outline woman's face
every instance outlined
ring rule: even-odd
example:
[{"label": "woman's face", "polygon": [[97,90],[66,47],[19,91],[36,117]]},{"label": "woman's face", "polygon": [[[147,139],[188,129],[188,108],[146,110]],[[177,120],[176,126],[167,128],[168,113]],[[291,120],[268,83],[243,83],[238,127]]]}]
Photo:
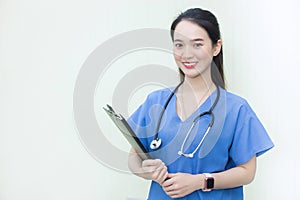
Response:
[{"label": "woman's face", "polygon": [[206,30],[196,24],[189,21],[182,21],[177,24],[175,29],[174,36],[173,52],[175,60],[178,66],[182,71],[185,75],[185,78],[195,78],[201,76],[210,76],[210,70],[211,64],[213,57],[219,53],[220,49],[217,45],[221,45],[221,41],[216,45],[212,45],[212,42],[207,33]]}]

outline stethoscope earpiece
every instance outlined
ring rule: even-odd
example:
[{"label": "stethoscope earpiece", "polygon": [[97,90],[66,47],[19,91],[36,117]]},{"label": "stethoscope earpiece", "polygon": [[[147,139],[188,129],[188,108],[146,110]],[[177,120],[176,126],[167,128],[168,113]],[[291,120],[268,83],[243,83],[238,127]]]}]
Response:
[{"label": "stethoscope earpiece", "polygon": [[158,149],[161,145],[162,142],[160,138],[156,138],[151,142],[150,147],[152,150]]}]

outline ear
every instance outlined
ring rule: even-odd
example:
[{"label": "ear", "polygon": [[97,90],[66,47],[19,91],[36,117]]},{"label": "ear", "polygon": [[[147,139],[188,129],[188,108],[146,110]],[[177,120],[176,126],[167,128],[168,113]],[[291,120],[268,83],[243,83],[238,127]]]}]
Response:
[{"label": "ear", "polygon": [[214,46],[213,55],[213,56],[217,56],[220,52],[222,47],[222,41],[220,38]]}]

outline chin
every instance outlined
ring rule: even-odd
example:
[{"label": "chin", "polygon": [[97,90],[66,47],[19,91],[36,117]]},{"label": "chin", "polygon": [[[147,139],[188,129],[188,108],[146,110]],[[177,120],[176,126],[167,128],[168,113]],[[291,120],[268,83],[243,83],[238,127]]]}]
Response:
[{"label": "chin", "polygon": [[185,77],[191,79],[195,79],[201,77],[201,74],[196,74],[198,75],[185,75]]},{"label": "chin", "polygon": [[181,69],[185,76],[189,78],[196,78],[200,76],[201,76],[201,72],[200,71],[195,69],[191,70],[183,70]]}]

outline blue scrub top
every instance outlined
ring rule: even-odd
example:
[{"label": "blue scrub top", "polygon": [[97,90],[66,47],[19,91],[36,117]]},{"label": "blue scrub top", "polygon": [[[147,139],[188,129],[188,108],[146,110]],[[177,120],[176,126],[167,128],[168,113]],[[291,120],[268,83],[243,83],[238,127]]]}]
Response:
[{"label": "blue scrub top", "polygon": [[[164,113],[159,130],[159,137],[162,141],[161,147],[157,150],[150,149],[150,143],[154,138],[158,120],[161,111],[173,88],[156,90],[149,95],[145,101],[131,116],[128,120],[128,122],[152,157],[160,159],[166,164],[169,173],[175,173],[179,172],[192,174],[209,173],[217,173],[237,166],[247,162],[255,155],[259,156],[274,146],[265,129],[254,112],[249,105],[246,100],[225,90],[220,89],[220,98],[214,110],[215,120],[213,126],[193,158],[188,158],[177,155],[180,149],[183,141],[194,119],[201,113],[209,110],[216,97],[217,91],[214,91],[206,101],[190,116],[186,120],[182,121],[179,117],[176,111],[176,95],[173,95]],[[177,198],[181,200],[209,199],[236,200],[243,200],[243,186],[240,187],[222,190],[213,190],[210,192],[196,191],[182,198]],[[183,148],[183,153],[190,153],[195,150],[202,138],[211,120],[211,115],[206,115],[198,119],[196,126],[190,134]],[[160,199],[161,200],[173,199],[167,195],[158,183],[152,181],[148,197],[148,200]]]}]

